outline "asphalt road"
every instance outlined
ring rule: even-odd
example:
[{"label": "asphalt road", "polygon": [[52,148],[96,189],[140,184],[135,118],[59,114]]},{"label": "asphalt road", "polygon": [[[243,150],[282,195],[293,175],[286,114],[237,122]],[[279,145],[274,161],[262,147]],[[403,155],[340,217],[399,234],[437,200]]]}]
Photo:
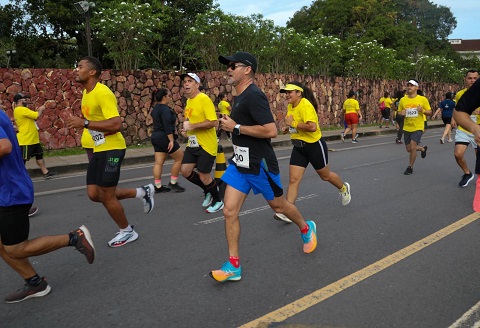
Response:
[{"label": "asphalt road", "polygon": [[[412,176],[403,175],[409,159],[404,146],[394,144],[392,135],[362,138],[359,144],[329,142],[330,167],[352,186],[352,203],[342,207],[337,190],[327,182],[321,181],[312,169],[308,167],[300,189],[297,204],[304,216],[316,222],[319,241],[317,251],[304,255],[298,229],[294,226],[273,220],[271,211],[261,196],[250,195],[242,210],[241,256],[243,272],[241,281],[219,284],[209,277],[208,272],[219,267],[228,257],[222,213],[206,214],[201,206],[202,195],[199,189],[181,178],[180,183],[188,190],[184,193],[156,194],[154,211],[148,215],[143,214],[141,202],[136,199],[123,201],[127,216],[141,237],[137,241],[117,249],[106,246],[117,230],[103,207],[88,200],[84,186],[85,172],[59,176],[49,181],[35,180],[36,204],[41,210],[31,221],[31,237],[65,233],[85,223],[92,233],[97,251],[96,263],[88,265],[84,257],[70,247],[31,259],[39,273],[46,276],[52,287],[51,295],[15,304],[0,304],[0,327],[264,327],[470,327],[478,311],[467,312],[480,300],[478,253],[480,246],[480,215],[472,214],[472,203],[475,187],[473,182],[466,188],[458,188],[461,173],[453,157],[453,143],[439,144],[440,128],[426,133],[422,140],[429,148],[426,160],[418,157]],[[123,168],[120,187],[134,187],[151,181],[151,165]],[[6,295],[23,283],[16,273],[0,261],[0,295]],[[288,163],[290,151],[289,147],[277,149],[285,191],[288,184]],[[473,170],[474,152],[469,148],[466,159]]]}]

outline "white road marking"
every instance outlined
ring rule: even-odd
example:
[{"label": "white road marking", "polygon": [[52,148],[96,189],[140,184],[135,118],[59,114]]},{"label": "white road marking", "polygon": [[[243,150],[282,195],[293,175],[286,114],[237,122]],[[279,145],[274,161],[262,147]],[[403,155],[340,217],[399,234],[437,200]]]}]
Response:
[{"label": "white road marking", "polygon": [[[265,206],[259,207],[242,211],[239,213],[239,217],[242,216],[270,209],[270,208],[269,204]],[[194,223],[194,225],[205,225],[217,222],[222,221],[224,220],[224,216],[220,216],[218,217],[201,221]],[[296,201],[300,201],[313,198],[319,196],[315,194],[311,194],[302,197],[298,197]]]}]

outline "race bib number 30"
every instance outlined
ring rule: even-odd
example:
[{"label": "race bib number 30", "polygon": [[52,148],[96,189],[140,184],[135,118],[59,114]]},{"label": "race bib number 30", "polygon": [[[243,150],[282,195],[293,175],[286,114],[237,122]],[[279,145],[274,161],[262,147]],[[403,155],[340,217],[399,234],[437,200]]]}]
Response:
[{"label": "race bib number 30", "polygon": [[246,168],[250,168],[249,165],[249,148],[247,147],[242,147],[234,145],[233,144],[234,154],[233,161],[235,162],[238,167]]},{"label": "race bib number 30", "polygon": [[418,112],[417,108],[407,108],[406,111],[406,117],[418,117]]},{"label": "race bib number 30", "polygon": [[92,130],[88,130],[92,137],[95,146],[98,146],[105,143],[106,141],[104,133],[102,132]]}]

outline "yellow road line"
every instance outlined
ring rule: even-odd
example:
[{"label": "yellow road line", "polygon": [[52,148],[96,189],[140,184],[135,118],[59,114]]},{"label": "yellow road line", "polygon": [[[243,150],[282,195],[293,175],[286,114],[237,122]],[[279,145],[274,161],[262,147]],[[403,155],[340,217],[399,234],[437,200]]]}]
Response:
[{"label": "yellow road line", "polygon": [[262,323],[281,322],[317,304],[366,279],[429,246],[480,218],[480,213],[472,213],[472,214],[432,234],[382,259],[358,271],[335,282],[310,294],[269,313],[255,320],[241,326],[241,328],[253,328],[258,327]]}]

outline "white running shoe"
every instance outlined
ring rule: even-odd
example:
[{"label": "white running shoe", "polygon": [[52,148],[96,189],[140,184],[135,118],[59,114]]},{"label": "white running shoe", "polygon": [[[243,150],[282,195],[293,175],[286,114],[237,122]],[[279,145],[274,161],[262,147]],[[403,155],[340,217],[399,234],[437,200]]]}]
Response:
[{"label": "white running shoe", "polygon": [[292,223],[292,222],[288,217],[283,214],[279,213],[275,213],[273,216],[274,219],[288,223]]},{"label": "white running shoe", "polygon": [[350,185],[346,182],[344,182],[344,184],[346,187],[346,191],[342,193],[341,191],[340,193],[342,201],[342,205],[344,205],[344,206],[349,204],[351,200],[350,187]]},{"label": "white running shoe", "polygon": [[210,206],[213,200],[213,198],[211,194],[210,193],[206,193],[208,194],[205,194],[205,198],[202,204],[202,207],[206,207],[205,208]]},{"label": "white running shoe", "polygon": [[133,225],[132,227],[132,231],[128,232],[121,231],[117,233],[116,237],[109,241],[108,244],[111,247],[119,247],[123,246],[128,243],[132,242],[138,239],[139,235],[138,234],[133,228]]},{"label": "white running shoe", "polygon": [[142,199],[144,209],[144,213],[147,214],[151,213],[154,207],[154,198],[155,190],[153,184],[142,186],[145,192],[145,196]]}]

